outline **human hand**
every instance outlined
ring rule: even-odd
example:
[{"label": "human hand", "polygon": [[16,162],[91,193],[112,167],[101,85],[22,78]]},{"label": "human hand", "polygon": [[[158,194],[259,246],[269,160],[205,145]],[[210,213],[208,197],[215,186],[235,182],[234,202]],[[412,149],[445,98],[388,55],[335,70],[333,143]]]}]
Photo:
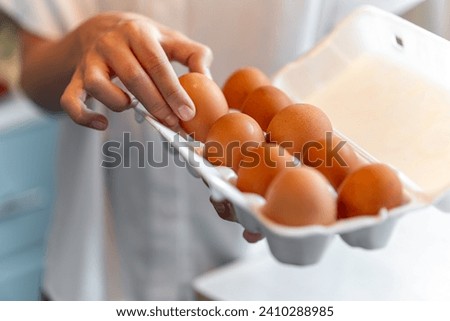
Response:
[{"label": "human hand", "polygon": [[143,16],[136,14],[115,12],[98,15],[88,20],[71,33],[76,38],[77,52],[74,59],[75,71],[60,100],[61,106],[77,124],[100,130],[106,129],[108,124],[106,117],[87,108],[85,102],[88,97],[94,97],[112,110],[118,112],[126,110],[130,104],[130,97],[110,80],[117,76],[129,91],[136,97],[151,114],[169,127],[176,128],[179,119],[190,120],[195,114],[195,106],[180,84],[170,62],[177,61],[189,68],[191,72],[199,72],[209,75],[209,67],[212,61],[212,53],[209,48],[190,39],[178,32],[161,25]]},{"label": "human hand", "polygon": [[[210,201],[218,214],[222,219],[229,221],[236,222],[236,217],[233,206],[230,202],[226,200],[222,201],[216,201],[211,198],[210,197]],[[244,239],[248,242],[251,243],[255,243],[263,239],[265,237],[259,233],[253,233],[247,230],[244,230],[243,235]]]}]

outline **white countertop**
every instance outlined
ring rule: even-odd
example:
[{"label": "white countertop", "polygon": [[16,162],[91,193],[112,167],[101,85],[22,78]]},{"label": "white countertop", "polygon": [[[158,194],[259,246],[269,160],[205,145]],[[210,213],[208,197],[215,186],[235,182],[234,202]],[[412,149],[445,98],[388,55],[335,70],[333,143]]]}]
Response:
[{"label": "white countertop", "polygon": [[392,300],[450,300],[450,214],[445,214],[431,208],[408,214],[400,219],[386,248],[373,251],[351,248],[337,236],[318,264],[306,267],[292,266],[279,263],[270,254],[265,241],[259,246],[257,254],[205,274],[194,281],[196,291],[209,298],[217,300]]}]

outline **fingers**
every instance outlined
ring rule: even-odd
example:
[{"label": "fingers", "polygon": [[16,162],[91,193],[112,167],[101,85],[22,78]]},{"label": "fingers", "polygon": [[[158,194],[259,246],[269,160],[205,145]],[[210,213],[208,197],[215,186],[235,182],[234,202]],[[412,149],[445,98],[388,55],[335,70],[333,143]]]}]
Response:
[{"label": "fingers", "polygon": [[210,201],[218,214],[222,219],[229,221],[236,221],[236,216],[233,208],[231,203],[227,200],[223,201],[216,201],[211,198],[210,197]]},{"label": "fingers", "polygon": [[88,109],[85,103],[87,96],[86,92],[83,87],[83,81],[82,81],[80,72],[78,69],[74,74],[71,81],[65,90],[60,100],[61,106],[72,119],[72,120],[80,125],[92,128],[98,130],[104,130],[108,127],[108,122],[105,116]]},{"label": "fingers", "polygon": [[123,90],[111,82],[109,75],[108,68],[100,61],[92,61],[87,66],[84,72],[77,68],[71,81],[67,87],[61,98],[61,106],[76,123],[88,127],[99,130],[103,130],[107,128],[107,119],[102,115],[94,112],[86,107],[85,102],[88,95],[98,100],[112,110],[117,111],[126,110],[130,103],[130,98]]},{"label": "fingers", "polygon": [[177,32],[170,30],[147,19],[142,19],[137,16],[120,23],[111,24],[101,37],[95,37],[95,44],[90,44],[88,36],[83,58],[77,68],[73,78],[61,99],[62,106],[77,123],[97,129],[105,129],[107,125],[106,118],[87,109],[85,104],[86,96],[92,96],[114,111],[122,111],[129,108],[130,98],[126,93],[111,81],[111,76],[117,76],[127,88],[144,106],[154,116],[169,127],[176,128],[180,119],[186,121],[192,119],[195,115],[195,107],[192,101],[180,84],[170,61],[175,60],[188,66],[190,70],[210,75],[208,70],[212,60],[212,54],[209,48],[193,41]]},{"label": "fingers", "polygon": [[195,114],[195,105],[179,83],[178,78],[165,52],[158,41],[149,32],[146,35],[144,32],[144,37],[138,41],[135,37],[130,39],[131,48],[134,53],[148,75],[156,86],[164,101],[173,112],[182,120],[186,121],[192,119]]},{"label": "fingers", "polygon": [[163,48],[171,60],[174,60],[188,67],[191,72],[199,72],[204,74],[211,78],[210,68],[213,58],[213,54],[210,48],[194,41],[179,33],[174,32],[170,32],[169,35],[162,39],[161,43]]},{"label": "fingers", "polygon": [[112,110],[117,112],[122,111],[128,108],[131,102],[130,97],[121,89],[111,81],[108,68],[103,62],[100,61],[93,63],[88,65],[83,73],[83,82],[86,92],[92,97],[98,100]]},{"label": "fingers", "polygon": [[140,63],[129,49],[125,47],[118,48],[107,56],[107,63],[127,88],[144,106],[152,115],[170,127],[176,127],[178,124],[178,118],[164,99],[155,85],[147,73],[142,67]]},{"label": "fingers", "polygon": [[248,242],[251,243],[255,243],[263,239],[264,237],[262,234],[258,233],[254,233],[247,230],[244,230],[243,235],[244,239]]},{"label": "fingers", "polygon": [[[228,201],[227,200],[223,201],[215,201],[211,198],[210,197],[210,201],[218,214],[222,219],[235,222],[236,221],[236,217],[232,204]],[[247,230],[244,230],[243,235],[244,239],[248,242],[251,243],[255,243],[263,239],[264,237],[262,234],[258,233],[254,233]]]},{"label": "fingers", "polygon": [[184,62],[186,66],[188,66],[191,72],[199,72],[204,74],[212,80],[212,76],[210,72],[210,67],[213,59],[213,55],[211,50],[207,47],[197,44],[193,46],[194,50],[190,53],[187,51]]}]

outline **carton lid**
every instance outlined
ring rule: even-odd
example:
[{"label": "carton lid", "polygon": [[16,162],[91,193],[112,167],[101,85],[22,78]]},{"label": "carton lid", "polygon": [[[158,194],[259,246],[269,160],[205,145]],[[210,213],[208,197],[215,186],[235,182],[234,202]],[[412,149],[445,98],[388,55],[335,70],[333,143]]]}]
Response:
[{"label": "carton lid", "polygon": [[408,188],[426,202],[433,203],[443,210],[450,210],[450,58],[450,46],[449,42],[396,16],[372,7],[363,7],[341,23],[335,30],[316,47],[298,60],[289,64],[275,75],[273,83],[289,94],[295,101],[310,103],[322,108],[329,116],[335,129],[357,147],[369,154],[373,161],[385,162],[399,170]]}]

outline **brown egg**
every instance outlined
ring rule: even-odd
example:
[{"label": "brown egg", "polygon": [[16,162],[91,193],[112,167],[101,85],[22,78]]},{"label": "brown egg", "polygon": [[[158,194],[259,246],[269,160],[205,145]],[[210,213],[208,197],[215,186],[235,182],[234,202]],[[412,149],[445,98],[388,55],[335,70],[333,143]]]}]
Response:
[{"label": "brown egg", "polygon": [[289,97],[281,90],[273,86],[261,86],[250,93],[247,97],[242,106],[242,112],[249,115],[255,119],[264,131],[266,131],[269,124],[273,117],[282,109],[292,104],[293,103]]},{"label": "brown egg", "polygon": [[229,113],[218,119],[212,126],[207,136],[204,151],[204,157],[213,164],[218,166],[221,165],[231,167],[236,171],[239,167],[239,163],[242,157],[243,151],[250,146],[257,146],[265,141],[264,133],[256,121],[248,115],[240,113]]},{"label": "brown egg", "polygon": [[260,70],[254,67],[245,67],[240,69],[239,69],[229,76],[229,77],[225,82],[223,88],[223,92],[230,108],[234,108],[240,110],[242,105],[246,98],[248,94],[257,88],[264,85],[270,85],[270,79]]},{"label": "brown egg", "polygon": [[202,74],[193,72],[182,75],[179,79],[180,83],[195,104],[196,112],[194,118],[189,121],[181,121],[180,124],[183,129],[195,139],[204,142],[209,130],[216,120],[228,112],[228,106],[224,96],[221,90],[214,81]]},{"label": "brown egg", "polygon": [[293,167],[297,164],[295,158],[278,145],[265,143],[257,147],[250,148],[242,160],[238,172],[237,187],[243,192],[257,193],[264,196],[269,185],[275,176],[287,167]]},{"label": "brown egg", "polygon": [[347,142],[342,140],[338,137],[330,133],[327,133],[326,138],[310,144],[309,143],[307,148],[303,148],[302,159],[302,163],[306,165],[317,169],[326,177],[334,188],[337,189],[348,174],[355,170],[363,164],[358,158],[354,150]]},{"label": "brown egg", "polygon": [[372,164],[361,167],[347,176],[340,186],[338,193],[338,218],[346,218],[363,215],[377,215],[382,208],[390,209],[402,205],[404,199],[402,185],[400,180],[394,170],[384,164]]},{"label": "brown egg", "polygon": [[312,105],[306,104],[294,104],[284,108],[274,116],[267,129],[268,141],[279,144],[288,150],[292,154],[300,159],[300,155],[305,144],[311,142],[316,142],[325,138],[326,132],[332,132],[332,125],[326,114],[320,109]]},{"label": "brown egg", "polygon": [[271,220],[279,224],[291,226],[320,225],[328,225],[333,224],[336,220],[336,205],[335,196],[331,193],[329,184],[324,176],[316,170],[308,167],[288,168],[277,175],[269,186],[266,195],[267,202],[262,209],[262,213]]}]

